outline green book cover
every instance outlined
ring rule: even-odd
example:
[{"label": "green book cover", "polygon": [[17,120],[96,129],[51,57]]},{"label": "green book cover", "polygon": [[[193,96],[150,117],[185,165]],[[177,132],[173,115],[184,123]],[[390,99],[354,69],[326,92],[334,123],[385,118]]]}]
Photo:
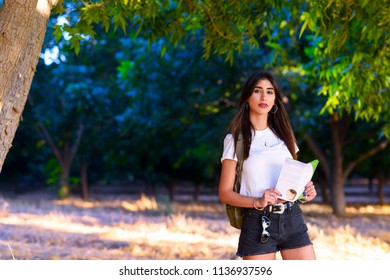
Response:
[{"label": "green book cover", "polygon": [[[313,169],[313,175],[319,163],[319,161],[320,160],[316,159],[314,160],[310,162],[308,162],[312,165]],[[298,198],[298,200],[305,199],[306,197],[305,193],[303,192]]]},{"label": "green book cover", "polygon": [[318,158],[308,163],[306,163],[293,159],[287,158],[284,163],[280,174],[277,183],[276,188],[282,193],[278,198],[288,201],[295,201],[299,199],[305,199],[305,195],[304,192],[306,184],[310,181],[319,163]]}]

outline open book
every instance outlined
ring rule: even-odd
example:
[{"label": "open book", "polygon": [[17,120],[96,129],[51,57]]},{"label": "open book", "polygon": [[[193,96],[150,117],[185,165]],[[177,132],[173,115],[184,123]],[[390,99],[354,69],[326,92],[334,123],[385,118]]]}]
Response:
[{"label": "open book", "polygon": [[280,174],[277,182],[276,189],[282,193],[278,198],[288,201],[296,201],[294,200],[305,198],[304,193],[305,188],[306,184],[310,181],[319,162],[317,159],[312,161],[308,163],[304,163],[300,161],[288,158],[285,161]]}]

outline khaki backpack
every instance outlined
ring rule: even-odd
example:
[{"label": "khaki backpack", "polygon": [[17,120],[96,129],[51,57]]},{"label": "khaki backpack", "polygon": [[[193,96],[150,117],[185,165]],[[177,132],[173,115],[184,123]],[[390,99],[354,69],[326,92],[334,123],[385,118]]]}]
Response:
[{"label": "khaki backpack", "polygon": [[[236,175],[233,190],[238,193],[240,193],[241,183],[241,176],[243,165],[244,159],[243,161],[244,154],[243,139],[241,134],[240,134],[237,141],[236,146],[236,153],[238,160],[236,170]],[[235,228],[240,229],[241,229],[242,225],[243,216],[244,208],[230,205],[226,203],[226,212],[230,222],[230,225]]]}]

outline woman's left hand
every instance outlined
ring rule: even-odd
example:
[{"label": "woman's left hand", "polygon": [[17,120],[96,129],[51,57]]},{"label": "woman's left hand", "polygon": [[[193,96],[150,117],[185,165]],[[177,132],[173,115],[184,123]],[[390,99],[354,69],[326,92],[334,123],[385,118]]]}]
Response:
[{"label": "woman's left hand", "polygon": [[306,202],[308,202],[314,199],[317,195],[317,193],[314,185],[312,181],[311,181],[306,185],[305,190],[306,198]]}]

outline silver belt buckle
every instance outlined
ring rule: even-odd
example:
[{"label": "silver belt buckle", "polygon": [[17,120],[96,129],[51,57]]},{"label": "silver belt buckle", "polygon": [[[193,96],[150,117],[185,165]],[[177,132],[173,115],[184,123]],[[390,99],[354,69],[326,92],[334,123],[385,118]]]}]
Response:
[{"label": "silver belt buckle", "polygon": [[[283,214],[285,210],[285,205],[281,203],[276,204],[272,205],[272,213],[279,214]],[[278,210],[274,211],[274,207],[275,208],[278,207],[279,207],[280,210]]]}]

